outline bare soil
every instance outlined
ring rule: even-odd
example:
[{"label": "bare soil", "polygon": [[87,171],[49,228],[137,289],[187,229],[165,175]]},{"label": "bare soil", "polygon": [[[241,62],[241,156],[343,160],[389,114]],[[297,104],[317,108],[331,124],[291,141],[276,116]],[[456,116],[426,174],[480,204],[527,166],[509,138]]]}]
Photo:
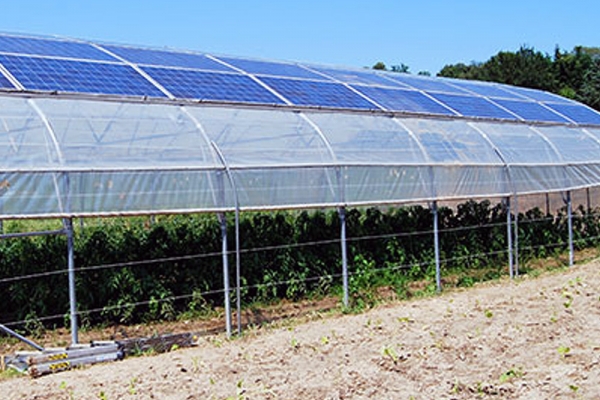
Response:
[{"label": "bare soil", "polygon": [[468,289],[446,291],[438,296],[407,301],[391,301],[361,314],[343,315],[337,311],[304,313],[303,318],[293,318],[294,311],[310,304],[287,306],[285,317],[277,322],[246,329],[242,338],[227,340],[222,333],[203,336],[196,347],[160,354],[126,358],[122,361],[63,372],[35,379],[21,377],[0,381],[0,399],[373,399],[600,399],[600,261],[595,261],[563,271],[479,285]]}]

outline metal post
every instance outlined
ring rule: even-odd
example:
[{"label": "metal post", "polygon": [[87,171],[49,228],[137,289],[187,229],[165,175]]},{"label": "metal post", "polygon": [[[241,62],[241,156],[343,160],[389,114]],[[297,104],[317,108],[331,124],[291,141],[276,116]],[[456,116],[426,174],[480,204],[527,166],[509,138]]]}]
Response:
[{"label": "metal post", "polygon": [[513,254],[512,231],[512,222],[510,202],[510,197],[505,198],[505,204],[507,216],[507,231],[508,253],[509,273],[511,280],[514,276],[513,263]]},{"label": "metal post", "polygon": [[21,335],[14,331],[4,325],[0,324],[0,330],[1,330],[8,334],[13,336],[32,347],[39,351],[44,351],[44,348],[38,344]]},{"label": "metal post", "polygon": [[241,268],[240,245],[240,217],[239,208],[236,203],[235,218],[235,229],[236,251],[236,294],[237,316],[237,331],[238,335],[241,335]]},{"label": "metal post", "polygon": [[438,294],[442,290],[441,283],[440,255],[439,244],[438,213],[437,201],[433,201],[432,206],[433,220],[434,242],[434,246],[436,277],[436,286]]},{"label": "metal post", "polygon": [[76,293],[75,271],[74,254],[74,242],[73,223],[71,218],[65,218],[64,223],[67,237],[68,255],[68,280],[69,292],[70,314],[70,320],[72,344],[78,344],[78,327],[77,316]]},{"label": "metal post", "polygon": [[343,292],[343,303],[344,307],[348,307],[349,303],[349,294],[348,273],[347,252],[346,229],[345,207],[339,207],[338,211],[341,227],[341,241],[342,263]]},{"label": "metal post", "polygon": [[550,215],[551,214],[550,209],[550,200],[549,193],[547,193],[545,194],[546,204],[546,215]]},{"label": "metal post", "polygon": [[590,213],[591,213],[592,206],[591,205],[590,188],[586,188],[586,192],[587,208],[587,212]]},{"label": "metal post", "polygon": [[566,197],[567,204],[568,222],[568,238],[569,244],[568,242],[569,248],[569,266],[574,266],[574,254],[573,237],[572,214],[572,209],[571,192],[567,190]]},{"label": "metal post", "polygon": [[218,213],[218,217],[221,225],[222,245],[223,269],[224,297],[226,320],[226,333],[228,338],[232,337],[231,336],[231,327],[232,323],[231,318],[230,295],[229,270],[228,258],[227,235],[227,226],[226,217],[224,213]]},{"label": "metal post", "polygon": [[518,198],[515,194],[514,207],[514,264],[514,276],[519,276],[519,236],[518,229],[519,215]]}]

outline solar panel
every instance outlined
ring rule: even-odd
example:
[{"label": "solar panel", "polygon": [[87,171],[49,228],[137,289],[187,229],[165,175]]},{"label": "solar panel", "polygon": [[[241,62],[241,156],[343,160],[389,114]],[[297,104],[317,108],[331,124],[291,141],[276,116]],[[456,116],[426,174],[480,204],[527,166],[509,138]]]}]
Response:
[{"label": "solar panel", "polygon": [[128,61],[132,63],[157,66],[168,66],[216,71],[227,71],[232,72],[232,69],[203,55],[169,51],[135,48],[109,45],[105,45],[104,48]]},{"label": "solar panel", "polygon": [[103,63],[19,56],[0,55],[0,62],[26,89],[35,90],[124,95],[139,96],[166,97],[163,93],[140,75],[133,68],[124,65]]},{"label": "solar panel", "polygon": [[7,78],[2,75],[0,75],[0,88],[14,88],[14,87]]},{"label": "solar panel", "polygon": [[507,86],[506,90],[513,92],[532,100],[544,102],[550,102],[566,104],[573,104],[572,101],[561,96],[557,95],[551,93],[533,89],[511,86]]},{"label": "solar panel", "polygon": [[258,103],[277,104],[284,104],[284,102],[272,93],[248,76],[235,73],[222,73],[151,67],[143,67],[146,72],[176,97],[193,99]]},{"label": "solar panel", "polygon": [[471,81],[452,80],[452,84],[457,86],[463,89],[474,93],[483,96],[497,98],[518,99],[523,100],[523,97],[519,95],[502,89],[500,86],[492,84],[486,83],[478,83]]},{"label": "solar panel", "polygon": [[375,85],[391,87],[405,87],[404,85],[388,79],[376,74],[372,71],[361,71],[332,68],[309,66],[311,68],[329,76],[341,82],[351,84],[360,84]]},{"label": "solar panel", "polygon": [[416,91],[368,86],[355,86],[355,88],[388,110],[448,115],[456,115],[455,113],[429,98],[420,92]]},{"label": "solar panel", "polygon": [[546,105],[560,113],[564,115],[575,122],[581,124],[600,124],[600,113],[587,107],[583,105],[571,104],[553,104],[547,103]]},{"label": "solar panel", "polygon": [[8,36],[0,36],[0,52],[20,54],[48,56],[104,61],[116,61],[113,57],[90,45],[85,43],[72,42],[57,40],[42,39]]},{"label": "solar panel", "polygon": [[431,95],[458,112],[463,116],[489,118],[510,119],[514,120],[518,118],[513,115],[493,104],[484,98],[480,97],[438,93],[431,93]]},{"label": "solar panel", "polygon": [[224,57],[217,57],[221,60],[251,74],[276,76],[283,77],[291,77],[324,80],[329,80],[329,79],[294,64],[270,62],[264,61]]},{"label": "solar panel", "polygon": [[443,80],[421,77],[417,77],[403,73],[389,73],[385,76],[409,87],[425,91],[434,91],[450,93],[466,94],[467,92],[442,81]]},{"label": "solar panel", "polygon": [[494,101],[507,109],[523,118],[524,120],[531,121],[540,121],[566,123],[571,122],[538,103],[501,99],[494,99]]},{"label": "solar panel", "polygon": [[359,109],[378,109],[375,105],[365,99],[342,84],[327,82],[285,79],[280,78],[262,77],[261,80],[285,97],[295,105],[314,106]]}]

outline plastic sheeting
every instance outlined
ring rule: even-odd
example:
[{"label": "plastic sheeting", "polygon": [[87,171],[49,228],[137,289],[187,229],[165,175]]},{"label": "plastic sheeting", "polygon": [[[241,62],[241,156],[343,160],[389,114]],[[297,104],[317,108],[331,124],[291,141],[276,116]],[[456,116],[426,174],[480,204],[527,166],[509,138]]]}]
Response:
[{"label": "plastic sheeting", "polygon": [[600,128],[484,120],[452,119],[328,111],[298,111],[282,108],[246,108],[222,105],[176,105],[43,97],[24,97],[0,95],[0,215],[4,218],[18,218],[225,211],[237,208],[241,210],[383,204],[560,191],[600,185]]}]

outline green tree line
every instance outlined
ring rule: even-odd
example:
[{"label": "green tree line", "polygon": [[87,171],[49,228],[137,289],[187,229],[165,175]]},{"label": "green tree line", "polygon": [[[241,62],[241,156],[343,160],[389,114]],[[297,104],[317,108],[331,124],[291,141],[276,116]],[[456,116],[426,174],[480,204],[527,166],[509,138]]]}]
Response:
[{"label": "green tree line", "polygon": [[[438,72],[436,76],[472,80],[489,81],[525,87],[547,91],[582,102],[600,111],[600,48],[592,47],[576,46],[570,51],[563,50],[556,46],[553,56],[528,46],[522,46],[516,51],[502,51],[483,62],[449,64],[445,66]],[[409,72],[409,67],[401,63],[401,67],[390,68],[396,72]],[[384,63],[378,62],[372,67],[376,69],[387,69]],[[428,75],[425,71],[418,73]]]}]

